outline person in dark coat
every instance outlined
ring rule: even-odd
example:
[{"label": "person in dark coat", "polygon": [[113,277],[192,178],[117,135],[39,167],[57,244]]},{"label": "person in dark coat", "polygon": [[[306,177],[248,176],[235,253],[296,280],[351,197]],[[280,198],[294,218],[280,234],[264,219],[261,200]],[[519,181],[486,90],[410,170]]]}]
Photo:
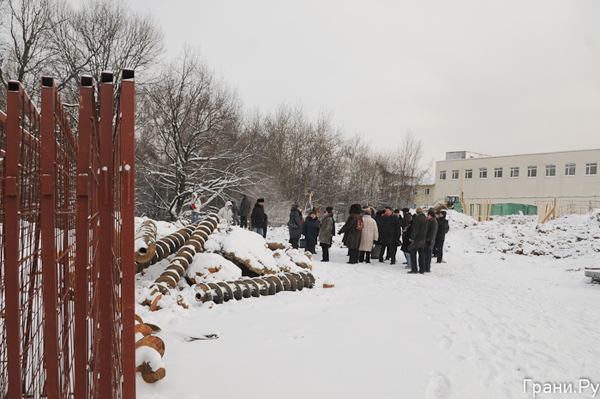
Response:
[{"label": "person in dark coat", "polygon": [[[426,216],[425,216],[421,207],[418,207],[416,211],[417,213],[413,220],[409,246],[411,261],[411,271],[407,273],[419,273],[423,274],[425,270],[425,256],[424,251],[426,239],[428,221]],[[419,268],[417,271],[417,263]]]},{"label": "person in dark coat", "polygon": [[294,249],[299,249],[299,240],[302,233],[302,214],[299,208],[299,203],[293,203],[290,211],[288,223],[287,224],[290,238],[289,241]]},{"label": "person in dark coat", "polygon": [[437,263],[442,263],[443,255],[443,247],[445,239],[445,236],[449,230],[449,224],[446,218],[446,211],[443,210],[438,212],[438,228],[435,241],[434,248],[434,255],[437,259]]},{"label": "person in dark coat", "polygon": [[425,263],[425,272],[431,272],[431,263],[432,255],[436,237],[438,226],[434,209],[429,209],[427,216],[428,222],[427,227],[425,249],[424,247]]},{"label": "person in dark coat", "polygon": [[409,208],[403,208],[402,211],[403,215],[402,222],[402,244],[401,248],[405,256],[406,260],[407,268],[411,268],[410,263],[410,251],[408,251],[408,247],[410,243],[409,238],[410,240],[410,235],[407,231],[409,227],[412,223],[412,215],[410,212]]},{"label": "person in dark coat", "polygon": [[247,218],[250,213],[250,202],[247,197],[246,195],[242,195],[242,197],[239,208],[238,213],[238,214],[240,218],[240,227],[244,228],[248,228],[248,222]]},{"label": "person in dark coat", "polygon": [[231,200],[233,201],[230,201],[232,205],[232,207],[231,209],[233,213],[232,222],[233,225],[238,225],[240,224],[239,219],[239,208],[236,202],[236,201]]},{"label": "person in dark coat", "polygon": [[264,209],[264,198],[259,198],[256,203],[252,211],[251,218],[252,231],[253,231],[261,235],[265,234],[264,233],[265,214]]},{"label": "person in dark coat", "polygon": [[316,254],[316,249],[317,239],[319,235],[320,222],[317,218],[317,214],[314,210],[309,212],[309,216],[305,220],[302,229],[302,233],[305,237],[306,241],[306,250],[312,253],[312,254]]},{"label": "person in dark coat", "polygon": [[383,249],[385,248],[390,256],[391,264],[396,264],[396,250],[397,252],[396,241],[398,239],[399,225],[399,220],[393,216],[391,207],[387,207],[384,214],[381,218],[378,226],[379,232],[379,242],[383,247],[379,257],[379,262],[384,262]]},{"label": "person in dark coat", "polygon": [[329,248],[331,247],[333,234],[335,236],[335,221],[333,218],[333,207],[327,207],[325,213],[323,220],[322,219],[319,235],[319,241],[323,251],[322,258],[322,262],[329,262]]},{"label": "person in dark coat", "polygon": [[361,239],[361,232],[363,223],[362,218],[362,207],[358,204],[351,204],[350,211],[346,222],[338,232],[340,234],[344,233],[343,242],[349,250],[349,263],[354,264],[358,263],[359,251]]},{"label": "person in dark coat", "polygon": [[[406,226],[403,231],[403,239],[401,249],[406,257],[407,263],[406,269],[412,269],[411,257],[411,253],[409,248],[410,244],[410,239],[412,231],[412,225],[413,221],[411,216],[411,218],[409,218]],[[406,221],[406,217],[405,215],[404,221]]]}]

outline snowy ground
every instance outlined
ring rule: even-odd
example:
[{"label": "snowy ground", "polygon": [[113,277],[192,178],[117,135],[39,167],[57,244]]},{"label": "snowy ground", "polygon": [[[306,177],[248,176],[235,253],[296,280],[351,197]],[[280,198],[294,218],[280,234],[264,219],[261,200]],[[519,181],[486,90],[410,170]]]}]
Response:
[{"label": "snowy ground", "polygon": [[[430,275],[408,275],[402,264],[377,263],[349,265],[338,235],[328,264],[319,262],[320,253],[314,257],[313,272],[317,278],[316,288],[210,306],[194,303],[188,311],[176,306],[153,313],[139,305],[136,312],[147,322],[159,325],[167,348],[163,360],[167,373],[165,379],[149,385],[138,376],[137,385],[138,399],[253,398],[543,398],[600,397],[594,390],[600,382],[599,311],[600,287],[584,276],[584,266],[600,267],[600,228],[597,214],[562,218],[537,229],[534,217],[498,217],[491,222],[475,223],[465,216],[451,212],[444,264],[434,264]],[[217,340],[186,342],[183,337],[218,332]],[[268,241],[286,241],[287,231],[282,228],[269,231]],[[335,284],[335,288],[322,288],[325,281]],[[533,255],[537,247],[543,254]],[[543,393],[550,386],[553,393]]]}]

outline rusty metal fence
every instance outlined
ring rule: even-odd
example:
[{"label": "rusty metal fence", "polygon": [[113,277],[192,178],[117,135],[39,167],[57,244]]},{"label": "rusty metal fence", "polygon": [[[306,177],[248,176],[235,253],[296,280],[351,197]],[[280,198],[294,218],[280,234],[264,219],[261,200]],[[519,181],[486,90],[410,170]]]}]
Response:
[{"label": "rusty metal fence", "polygon": [[92,77],[82,77],[80,88],[79,127],[77,138],[71,130],[53,78],[42,77],[41,110],[39,114],[19,82],[9,82],[6,115],[0,113],[0,170],[2,181],[0,189],[0,350],[0,398],[135,398],[134,287],[134,170],[134,75],[132,70],[124,70],[117,94],[118,108],[114,109],[113,74],[105,73],[101,76],[99,119]]}]

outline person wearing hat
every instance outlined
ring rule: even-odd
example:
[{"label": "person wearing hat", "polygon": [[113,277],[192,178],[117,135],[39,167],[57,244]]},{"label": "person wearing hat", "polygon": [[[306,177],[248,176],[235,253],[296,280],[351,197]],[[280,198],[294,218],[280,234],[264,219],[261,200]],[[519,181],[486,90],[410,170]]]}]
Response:
[{"label": "person wearing hat", "polygon": [[191,213],[191,223],[196,223],[199,219],[200,210],[201,206],[201,202],[196,192],[193,192],[191,201],[190,205]]},{"label": "person wearing hat", "polygon": [[[425,271],[425,246],[428,222],[428,218],[424,215],[422,207],[418,207],[416,211],[416,215],[413,219],[410,240],[410,244],[408,248],[410,250],[411,266],[411,270],[407,273],[414,274],[419,273],[423,274]],[[418,264],[418,270],[416,269]]]},{"label": "person wearing hat", "polygon": [[349,261],[346,263],[353,264],[358,263],[360,243],[362,231],[364,224],[362,217],[362,208],[360,204],[352,204],[349,211],[349,215],[343,227],[339,230],[339,234],[344,234],[343,241],[344,245],[349,249]]},{"label": "person wearing hat", "polygon": [[443,247],[445,239],[445,236],[449,230],[449,224],[446,218],[446,214],[447,214],[445,210],[440,210],[437,215],[438,227],[434,248],[434,255],[437,259],[437,263],[442,263],[443,259]]},{"label": "person wearing hat", "polygon": [[333,218],[333,207],[327,207],[325,213],[323,220],[321,223],[319,235],[319,241],[323,251],[322,256],[322,262],[329,262],[329,249],[332,243],[332,236],[335,235],[335,222]]},{"label": "person wearing hat", "polygon": [[429,209],[427,216],[428,222],[427,226],[426,241],[424,250],[425,260],[425,272],[431,272],[431,261],[437,232],[438,226],[436,215],[434,209]]},{"label": "person wearing hat", "polygon": [[289,232],[289,241],[294,249],[299,249],[299,240],[302,233],[302,214],[299,208],[301,206],[297,203],[293,203],[290,210],[289,219],[287,224]]},{"label": "person wearing hat", "polygon": [[264,198],[259,198],[256,203],[252,211],[251,215],[251,219],[252,231],[253,231],[263,236],[264,232],[265,215],[264,208]]},{"label": "person wearing hat", "polygon": [[306,218],[302,227],[302,232],[305,237],[306,241],[306,250],[312,253],[312,254],[316,254],[316,248],[317,240],[319,233],[319,222],[316,211],[311,210],[308,217]]},{"label": "person wearing hat", "polygon": [[233,214],[232,205],[231,201],[226,201],[225,206],[218,211],[218,215],[221,220],[228,224],[232,224],[233,220]]}]

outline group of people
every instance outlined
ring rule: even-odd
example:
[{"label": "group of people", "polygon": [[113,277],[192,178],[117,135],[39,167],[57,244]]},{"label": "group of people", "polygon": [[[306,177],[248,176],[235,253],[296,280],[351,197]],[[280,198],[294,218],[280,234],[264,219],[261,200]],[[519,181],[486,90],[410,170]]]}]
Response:
[{"label": "group of people", "polygon": [[[264,210],[264,198],[258,198],[252,210],[250,201],[245,194],[241,196],[239,207],[235,201],[227,201],[224,206],[217,212],[220,219],[231,225],[238,225],[242,228],[249,228],[249,222],[252,230],[266,238],[267,231],[268,217]],[[191,205],[192,213],[192,223],[198,220],[200,206],[200,202],[196,193],[192,193],[192,204],[198,204],[195,207]],[[250,221],[248,218],[250,215]]]},{"label": "group of people", "polygon": [[[446,211],[429,209],[426,214],[420,206],[413,216],[408,208],[394,210],[390,207],[377,211],[369,206],[362,207],[359,203],[350,206],[348,218],[337,234],[343,234],[343,244],[348,248],[349,264],[355,264],[361,262],[370,263],[372,258],[377,258],[380,263],[389,260],[391,264],[396,264],[396,257],[399,246],[405,257],[408,270],[411,274],[431,272],[432,258],[436,258],[438,263],[443,262],[443,247],[446,234],[449,230]],[[329,262],[329,252],[335,232],[335,223],[332,207],[327,207],[323,216],[318,208],[312,208],[304,219],[299,203],[294,203],[291,208],[287,225],[289,230],[289,241],[293,248],[299,249],[301,237],[304,236],[304,248],[315,255],[317,243],[322,247],[322,262]],[[264,210],[264,198],[258,198],[250,214],[250,203],[246,195],[242,195],[239,208],[234,201],[227,201],[224,207],[219,210],[219,217],[232,225],[238,224],[243,228],[248,228],[248,214],[252,230],[266,238],[268,218]],[[197,194],[193,193],[191,206],[193,222],[198,220],[200,204]]]},{"label": "group of people", "polygon": [[391,206],[377,212],[372,207],[362,207],[358,204],[353,204],[350,208],[348,219],[339,232],[344,234],[343,242],[349,250],[349,263],[370,262],[371,254],[377,255],[379,263],[389,259],[391,264],[396,264],[397,247],[400,247],[405,256],[409,273],[427,273],[431,271],[431,263],[432,257],[437,257],[437,263],[443,262],[443,246],[449,227],[445,210],[435,211],[431,208],[426,215],[421,207],[417,208],[414,217],[408,208],[402,209],[402,215],[399,209],[392,210]]},{"label": "group of people", "polygon": [[306,218],[302,219],[302,212],[298,203],[294,203],[291,208],[287,225],[290,237],[289,241],[293,248],[298,249],[301,236],[304,235],[305,239],[305,249],[311,253],[316,254],[316,246],[318,241],[322,249],[322,261],[329,262],[329,249],[332,243],[332,238],[335,233],[335,222],[333,218],[333,207],[327,207],[324,215],[320,221],[319,217],[320,211],[316,208],[310,210]]},{"label": "group of people", "polygon": [[[434,256],[439,264],[443,261],[443,246],[449,227],[446,210],[435,212],[432,208],[425,214],[422,208],[417,208],[414,216],[408,208],[392,210],[391,206],[377,212],[371,207],[363,207],[359,204],[353,204],[350,208],[348,218],[337,234],[343,234],[343,244],[348,248],[349,264],[355,264],[361,262],[371,263],[372,254],[381,263],[388,260],[395,265],[398,246],[404,254],[409,273],[427,273],[431,271],[431,261]],[[318,209],[311,209],[304,220],[298,203],[294,203],[291,208],[287,225],[289,230],[289,241],[294,248],[298,248],[301,237],[304,236],[306,250],[315,254],[317,241],[323,249],[323,261],[329,261],[329,251],[333,237],[336,233],[332,207],[327,208],[324,217],[320,221]]]}]

